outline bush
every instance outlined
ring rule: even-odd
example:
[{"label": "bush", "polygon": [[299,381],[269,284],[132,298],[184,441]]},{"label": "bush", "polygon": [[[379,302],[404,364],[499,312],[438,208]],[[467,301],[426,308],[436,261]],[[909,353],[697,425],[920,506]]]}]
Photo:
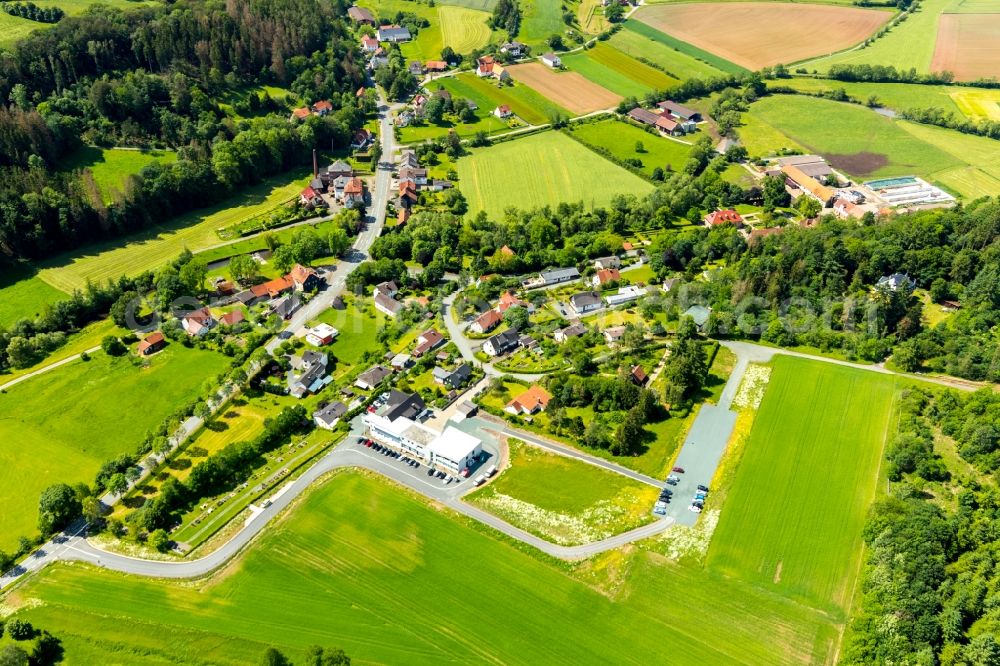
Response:
[{"label": "bush", "polygon": [[29,622],[16,618],[6,621],[6,631],[9,637],[16,641],[21,641],[30,639],[34,634],[34,628]]}]

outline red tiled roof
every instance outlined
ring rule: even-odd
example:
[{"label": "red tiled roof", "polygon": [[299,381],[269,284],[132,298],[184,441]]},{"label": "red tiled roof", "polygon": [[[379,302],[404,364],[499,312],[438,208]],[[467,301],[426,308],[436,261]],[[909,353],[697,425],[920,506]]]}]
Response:
[{"label": "red tiled roof", "polygon": [[488,310],[479,316],[476,320],[476,322],[484,332],[490,330],[499,324],[503,320],[500,314],[494,310]]},{"label": "red tiled roof", "polygon": [[255,297],[270,296],[275,296],[292,288],[294,283],[287,277],[280,277],[264,283],[251,287],[250,291]]},{"label": "red tiled roof", "polygon": [[726,224],[732,224],[736,226],[742,226],[744,220],[735,210],[729,209],[714,212],[706,216],[706,222],[712,226],[716,226]]},{"label": "red tiled roof", "polygon": [[140,341],[137,348],[140,353],[157,344],[164,342],[165,339],[161,331],[155,331]]},{"label": "red tiled roof", "polygon": [[425,64],[425,68],[429,70],[440,71],[447,70],[448,66],[447,62],[441,61],[427,61]]},{"label": "red tiled roof", "polygon": [[526,302],[518,298],[512,293],[506,290],[500,297],[497,310],[502,313],[511,307],[516,305],[521,306],[525,306]]},{"label": "red tiled roof", "polygon": [[183,316],[183,319],[191,320],[200,323],[205,323],[211,321],[213,318],[208,308],[204,307],[197,310],[195,310]]},{"label": "red tiled roof", "polygon": [[620,273],[618,269],[604,269],[597,271],[596,275],[598,279],[598,284],[604,284],[611,281],[620,281]]},{"label": "red tiled roof", "polygon": [[531,387],[508,403],[506,407],[513,407],[519,411],[525,411],[532,413],[540,409],[546,408],[551,399],[551,395],[546,392],[542,387],[536,384]]},{"label": "red tiled roof", "polygon": [[310,186],[306,186],[302,191],[301,196],[306,199],[312,199],[318,196],[317,192]]},{"label": "red tiled roof", "polygon": [[325,110],[326,111],[333,111],[333,106],[331,102],[327,100],[322,100],[317,102],[313,105],[313,109],[317,111]]},{"label": "red tiled roof", "polygon": [[246,320],[242,310],[234,310],[225,314],[220,317],[220,322],[224,325],[231,326]]},{"label": "red tiled roof", "polygon": [[361,179],[357,177],[354,177],[345,185],[344,190],[345,195],[348,194],[363,194],[363,183]]},{"label": "red tiled roof", "polygon": [[292,111],[292,116],[299,119],[304,119],[309,117],[312,113],[310,109],[306,107],[300,107],[302,108],[297,108]]},{"label": "red tiled roof", "polygon": [[285,277],[289,279],[294,283],[299,284],[303,284],[308,278],[317,275],[316,271],[310,267],[307,267],[300,264],[295,264],[290,272]]}]

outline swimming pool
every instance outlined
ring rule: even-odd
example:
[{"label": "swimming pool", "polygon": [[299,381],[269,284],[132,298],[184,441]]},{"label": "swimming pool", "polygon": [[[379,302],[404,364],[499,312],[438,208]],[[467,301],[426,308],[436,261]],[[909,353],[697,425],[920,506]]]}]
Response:
[{"label": "swimming pool", "polygon": [[878,189],[893,188],[905,186],[909,186],[919,184],[919,181],[914,177],[900,177],[896,178],[891,178],[868,181],[863,184],[873,189]]}]

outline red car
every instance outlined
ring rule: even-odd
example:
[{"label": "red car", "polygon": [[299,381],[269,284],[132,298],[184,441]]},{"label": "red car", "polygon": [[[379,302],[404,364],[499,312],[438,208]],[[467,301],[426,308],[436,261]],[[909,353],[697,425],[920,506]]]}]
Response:
[{"label": "red car", "polygon": [[676,473],[683,473],[685,472],[684,468],[674,466],[676,467],[673,467],[672,471]]}]

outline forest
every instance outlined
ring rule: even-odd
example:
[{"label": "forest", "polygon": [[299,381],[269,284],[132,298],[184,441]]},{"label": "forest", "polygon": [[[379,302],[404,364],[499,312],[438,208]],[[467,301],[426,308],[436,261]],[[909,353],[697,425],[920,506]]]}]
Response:
[{"label": "forest", "polygon": [[848,664],[891,663],[958,665],[988,665],[1000,663],[1000,569],[998,562],[1000,498],[994,478],[1000,463],[1000,397],[986,389],[968,395],[923,387],[909,389],[902,400],[899,430],[887,450],[887,459],[898,475],[890,496],[874,504],[863,535],[868,546],[861,610],[852,624],[843,660]]},{"label": "forest", "polygon": [[[373,97],[354,95],[364,81],[363,64],[343,19],[346,6],[314,0],[235,0],[225,5],[183,2],[125,12],[98,5],[79,17],[66,18],[48,31],[34,33],[0,57],[0,97],[12,103],[0,110],[0,257],[9,261],[38,258],[102,239],[133,232],[192,209],[225,199],[239,188],[308,161],[313,146],[345,147],[374,105]],[[106,204],[89,174],[59,171],[60,161],[84,144],[178,149],[178,161],[168,165],[153,165],[130,177],[120,198]],[[308,103],[329,98],[334,113],[295,124],[288,122],[289,99],[275,99],[255,87],[265,85],[284,87]],[[219,102],[232,98],[232,114]]]}]

